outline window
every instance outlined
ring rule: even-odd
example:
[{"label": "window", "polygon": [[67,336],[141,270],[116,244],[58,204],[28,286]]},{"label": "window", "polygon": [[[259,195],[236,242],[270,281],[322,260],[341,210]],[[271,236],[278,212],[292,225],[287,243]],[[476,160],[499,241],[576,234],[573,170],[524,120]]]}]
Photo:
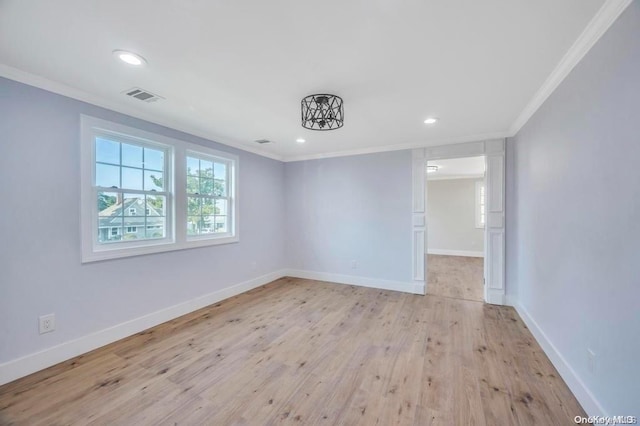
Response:
[{"label": "window", "polygon": [[486,201],[485,186],[483,181],[477,181],[476,184],[476,192],[475,190],[476,197],[476,201],[475,205],[476,207],[475,216],[476,228],[484,228],[486,220]]},{"label": "window", "polygon": [[[164,176],[167,169],[167,162],[169,147],[141,141],[136,141],[116,135],[98,134],[94,139],[94,166],[95,178],[93,183],[94,193],[92,197],[97,204],[97,220],[99,228],[116,226],[125,229],[125,235],[121,238],[113,238],[113,230],[111,238],[104,238],[103,233],[98,233],[97,244],[113,244],[124,241],[160,239],[166,238],[166,232],[138,233],[137,226],[144,226],[149,223],[160,225],[166,229],[167,222],[164,208],[168,194],[165,190]],[[145,209],[149,206],[150,214],[137,216],[138,208]]]},{"label": "window", "polygon": [[189,152],[187,158],[186,178],[187,182],[187,232],[190,237],[199,236],[208,236],[208,234],[224,234],[229,232],[228,222],[230,199],[229,176],[230,162],[225,159]]},{"label": "window", "polygon": [[238,160],[236,156],[87,116],[82,116],[82,237],[84,262],[239,241],[236,214]]}]

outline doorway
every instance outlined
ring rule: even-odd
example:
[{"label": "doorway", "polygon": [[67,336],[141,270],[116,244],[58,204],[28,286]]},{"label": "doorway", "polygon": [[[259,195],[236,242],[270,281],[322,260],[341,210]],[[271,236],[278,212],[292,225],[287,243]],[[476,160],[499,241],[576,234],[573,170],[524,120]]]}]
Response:
[{"label": "doorway", "polygon": [[428,268],[427,245],[426,188],[425,169],[429,161],[480,156],[484,156],[486,165],[485,184],[486,209],[485,214],[484,273],[485,282],[483,299],[486,303],[501,305],[505,304],[505,138],[480,141],[412,149],[412,277],[416,288],[422,288],[421,294],[427,294],[428,288],[426,272]]},{"label": "doorway", "polygon": [[425,177],[426,223],[427,221],[425,252],[427,294],[476,301],[484,301],[484,276],[486,201],[485,174],[485,156],[459,158],[427,161]]}]

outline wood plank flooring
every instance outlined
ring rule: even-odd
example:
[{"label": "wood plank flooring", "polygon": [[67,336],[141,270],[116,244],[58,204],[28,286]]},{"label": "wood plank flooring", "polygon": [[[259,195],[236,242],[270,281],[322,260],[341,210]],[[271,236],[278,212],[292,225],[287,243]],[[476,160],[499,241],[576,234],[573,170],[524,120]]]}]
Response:
[{"label": "wood plank flooring", "polygon": [[483,265],[484,259],[475,257],[432,255],[427,255],[427,269],[428,273],[427,286],[427,293],[431,295],[450,297],[468,300],[480,301],[484,301],[483,274],[484,267]]},{"label": "wood plank flooring", "polygon": [[513,309],[436,296],[423,296],[290,278],[286,278],[206,308],[11,383],[0,387],[0,425],[265,425],[270,424],[417,425],[570,425],[575,415],[586,415]]}]

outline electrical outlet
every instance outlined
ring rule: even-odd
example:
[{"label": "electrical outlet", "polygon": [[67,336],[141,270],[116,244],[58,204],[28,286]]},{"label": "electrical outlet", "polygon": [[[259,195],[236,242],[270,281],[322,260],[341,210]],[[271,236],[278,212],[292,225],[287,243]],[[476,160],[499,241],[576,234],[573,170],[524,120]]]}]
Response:
[{"label": "electrical outlet", "polygon": [[352,260],[351,263],[351,268],[353,269],[357,269],[358,265],[356,260]]},{"label": "electrical outlet", "polygon": [[587,362],[588,370],[591,374],[595,374],[596,368],[596,356],[595,352],[591,349],[587,348]]},{"label": "electrical outlet", "polygon": [[39,317],[39,330],[40,334],[44,334],[46,333],[53,332],[55,329],[55,314],[47,314],[49,315],[44,315]]}]

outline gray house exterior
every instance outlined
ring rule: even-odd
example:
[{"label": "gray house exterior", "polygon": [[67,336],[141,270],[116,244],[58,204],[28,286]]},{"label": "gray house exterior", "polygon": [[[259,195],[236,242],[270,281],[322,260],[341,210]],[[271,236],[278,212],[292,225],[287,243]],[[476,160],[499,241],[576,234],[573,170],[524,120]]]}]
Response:
[{"label": "gray house exterior", "polygon": [[144,196],[137,198],[128,198],[104,209],[99,212],[99,219],[98,240],[102,243],[116,242],[140,239],[161,238],[165,237],[165,218],[162,214],[162,211],[145,202]]}]

